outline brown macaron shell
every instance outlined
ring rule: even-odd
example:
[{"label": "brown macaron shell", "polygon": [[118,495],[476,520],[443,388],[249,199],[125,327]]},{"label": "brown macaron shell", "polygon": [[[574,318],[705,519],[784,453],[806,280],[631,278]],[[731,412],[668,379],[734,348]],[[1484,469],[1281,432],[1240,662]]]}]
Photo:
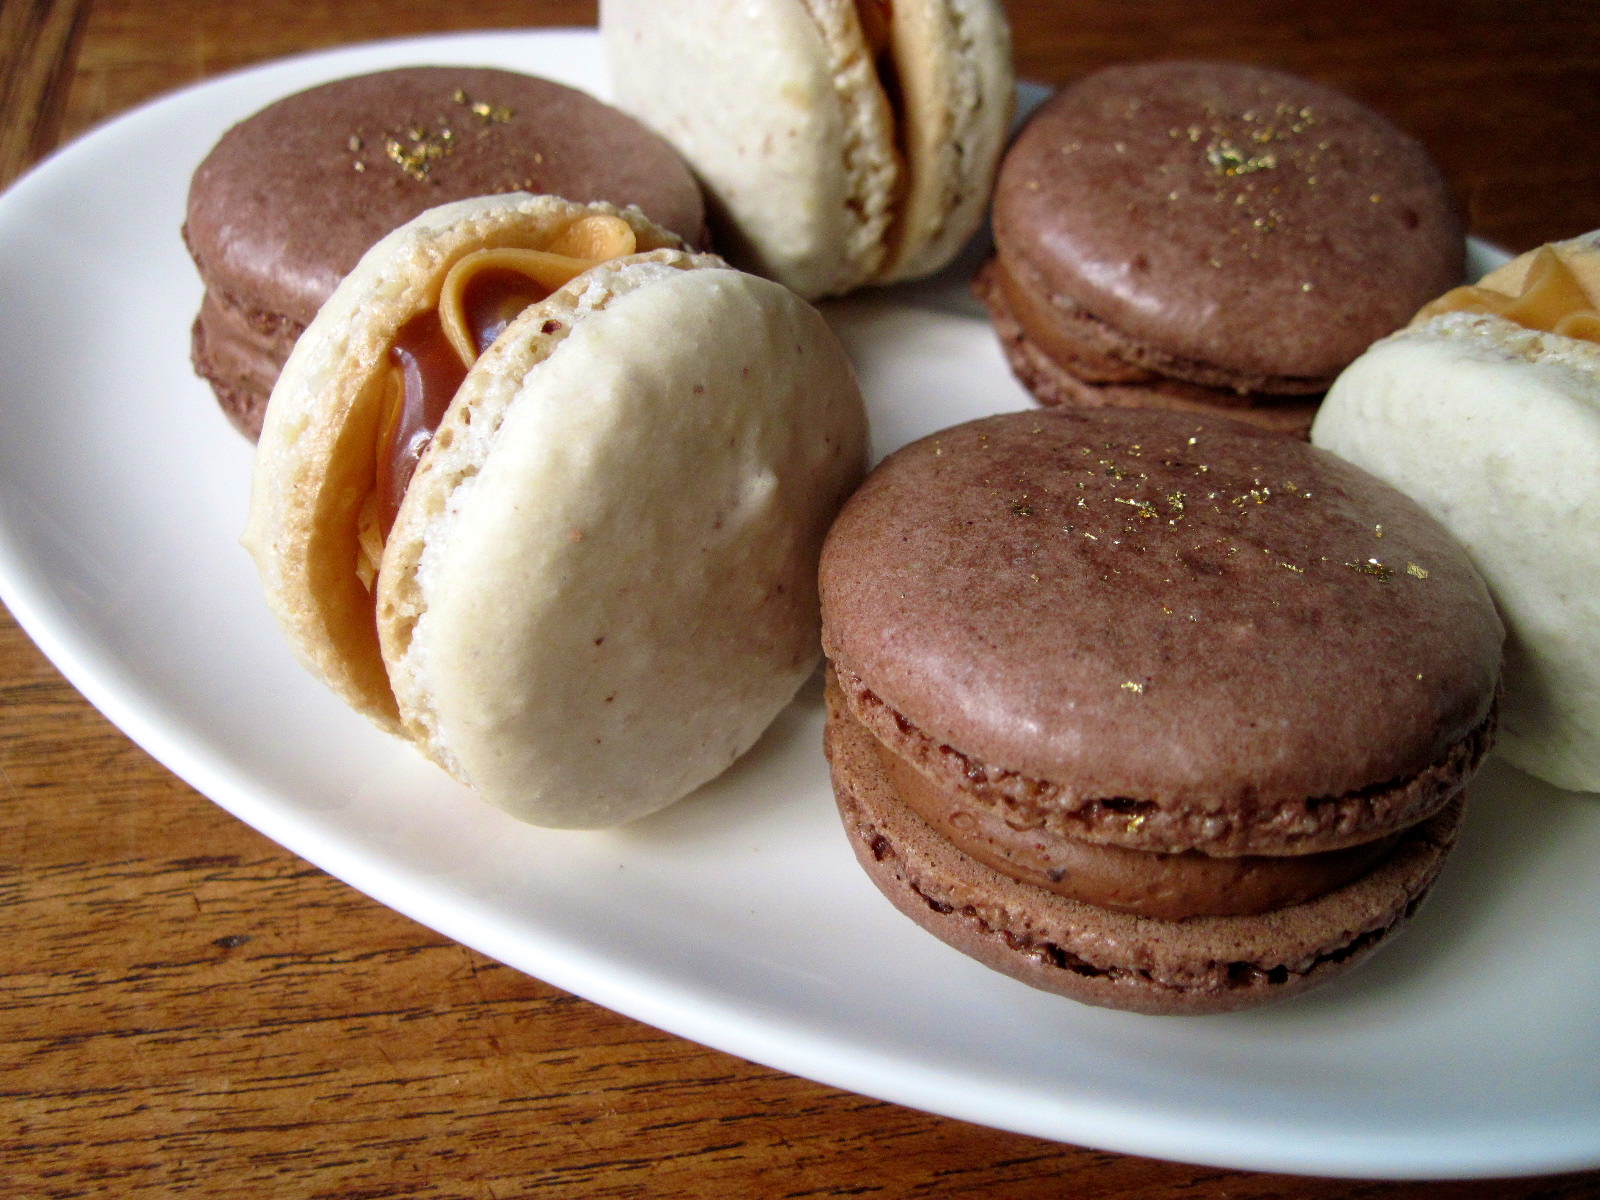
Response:
[{"label": "brown macaron shell", "polygon": [[[1079,310],[1108,327],[1122,356],[1195,384],[1274,393],[1319,391],[1372,341],[1404,324],[1419,305],[1460,281],[1464,268],[1463,228],[1439,174],[1421,146],[1365,106],[1333,90],[1281,72],[1237,64],[1169,61],[1110,67],[1062,90],[1035,114],[1006,155],[997,184],[993,219],[1001,271],[1018,285],[1053,299],[1080,325]],[[1012,309],[1027,332],[1044,323]]]},{"label": "brown macaron shell", "polygon": [[1045,313],[1038,298],[1000,272],[998,259],[992,257],[980,268],[973,289],[987,307],[997,336],[1013,373],[1042,405],[1149,407],[1204,414],[1218,414],[1305,441],[1322,399],[1320,381],[1315,395],[1244,392],[1162,375],[1151,366],[1137,364],[1141,356],[1130,350],[1123,358],[1115,355],[1126,348],[1111,334],[1107,325],[1057,297]]},{"label": "brown macaron shell", "polygon": [[1302,903],[1353,880],[1390,852],[1398,833],[1334,850],[1293,855],[1216,857],[1195,851],[1154,852],[1096,843],[1058,833],[1042,825],[1018,826],[946,779],[933,780],[879,741],[876,751],[883,771],[898,800],[959,851],[1009,877],[1071,899],[1124,912],[1167,919],[1254,914]]},{"label": "brown macaron shell", "polygon": [[962,953],[1025,984],[1087,1003],[1148,1014],[1199,1014],[1235,1011],[1307,990],[1356,965],[1408,919],[1423,900],[1454,841],[1464,805],[1457,798],[1402,836],[1394,851],[1368,874],[1306,903],[1258,915],[1164,920],[1122,913],[1064,898],[1007,877],[959,852],[898,800],[882,769],[872,736],[851,717],[834,690],[830,696],[827,744],[834,787],[852,849],[872,881],[902,913]]},{"label": "brown macaron shell", "polygon": [[854,710],[889,747],[935,779],[951,780],[1015,824],[1135,849],[1234,855],[1306,853],[1369,841],[1421,820],[1461,787],[1488,745],[1503,631],[1480,577],[1441,527],[1401,494],[1324,452],[1229,421],[1098,408],[1017,413],[971,422],[905,447],[879,467],[841,512],[824,551],[821,573],[825,649]]},{"label": "brown macaron shell", "polygon": [[703,245],[705,224],[702,194],[688,169],[663,140],[631,117],[582,92],[542,79],[490,68],[411,67],[337,80],[282,99],[230,129],[196,170],[189,193],[184,236],[208,291],[192,339],[195,370],[212,383],[230,417],[252,438],[259,434],[260,410],[289,348],[342,278],[381,237],[424,211],[449,201],[515,191],[638,207],[657,224]]}]

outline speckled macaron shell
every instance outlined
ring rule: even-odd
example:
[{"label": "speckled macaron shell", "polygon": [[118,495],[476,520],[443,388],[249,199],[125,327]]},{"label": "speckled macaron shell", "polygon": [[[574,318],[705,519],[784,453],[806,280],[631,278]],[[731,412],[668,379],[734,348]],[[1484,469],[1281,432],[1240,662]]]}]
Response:
[{"label": "speckled macaron shell", "polygon": [[995,198],[995,234],[1001,260],[1038,287],[1160,353],[1242,376],[1329,380],[1373,340],[1403,325],[1422,303],[1461,281],[1464,267],[1463,229],[1438,173],[1421,146],[1363,105],[1326,87],[1273,70],[1226,63],[1157,62],[1107,68],[1062,90],[1034,115],[1003,161]]},{"label": "speckled macaron shell", "polygon": [[873,728],[915,759],[1026,820],[1055,821],[1063,834],[1144,849],[1200,848],[1219,854],[1290,853],[1364,841],[1420,819],[1455,791],[1483,753],[1498,674],[1502,629],[1481,578],[1442,527],[1403,495],[1325,452],[1221,419],[1101,408],[1008,414],[959,426],[913,444],[885,460],[846,506],[828,540],[821,571],[825,650],[864,709],[880,703],[886,714]]},{"label": "speckled macaron shell", "polygon": [[894,226],[888,258],[873,282],[884,283],[926,276],[950,262],[983,220],[1013,112],[1015,86],[1010,55],[1010,35],[1002,11],[989,0],[942,0],[932,3],[895,3],[892,7],[892,38],[906,182]]},{"label": "speckled macaron shell", "polygon": [[535,824],[567,828],[613,827],[669,804],[718,774],[749,748],[813,670],[819,654],[816,564],[825,532],[865,468],[867,418],[851,365],[820,314],[781,285],[728,269],[717,260],[663,251],[602,264],[521,315],[468,374],[409,486],[384,552],[377,588],[377,625],[402,722],[419,747],[495,805]]},{"label": "speckled macaron shell", "polygon": [[294,340],[368,248],[389,232],[432,206],[481,195],[524,192],[637,207],[690,243],[704,238],[705,214],[699,186],[684,163],[660,137],[634,119],[582,92],[550,81],[492,68],[426,66],[402,68],[333,81],[279,100],[230,129],[198,167],[190,187],[183,233],[208,292],[194,331],[193,358],[241,430],[255,437],[264,401]]},{"label": "speckled macaron shell", "polygon": [[554,197],[510,194],[464,200],[432,209],[379,240],[338,287],[298,341],[274,389],[255,454],[249,520],[243,542],[255,559],[269,604],[302,662],[349,703],[391,732],[402,731],[373,623],[373,599],[356,576],[359,508],[375,484],[377,434],[387,353],[399,329],[411,318],[435,304],[448,268],[471,251],[499,246],[541,246],[575,219],[590,213],[614,214],[630,222],[642,251],[681,246],[679,239],[633,210],[622,212],[607,204],[582,205]]},{"label": "speckled macaron shell", "polygon": [[719,247],[731,260],[812,298],[841,294],[863,285],[926,274],[948,262],[980,223],[1014,103],[1008,30],[994,0],[901,0],[892,6],[890,43],[900,83],[900,112],[886,97],[854,0],[603,0],[600,23],[618,103],[665,136],[690,163],[706,187]]},{"label": "speckled macaron shell", "polygon": [[1293,995],[1330,980],[1363,960],[1411,917],[1423,900],[1454,843],[1464,804],[1457,797],[1405,835],[1393,853],[1369,873],[1338,889],[1303,904],[1255,916],[1160,920],[1115,912],[1064,898],[1013,880],[961,854],[896,799],[877,758],[871,735],[852,718],[836,690],[830,694],[827,742],[834,788],[847,834],[859,862],[878,888],[902,913],[948,944],[993,969],[1034,987],[1094,1005],[1150,1014],[1201,1014],[1234,1011]]},{"label": "speckled macaron shell", "polygon": [[853,6],[827,0],[813,5],[795,0],[604,0],[599,19],[618,104],[662,134],[689,162],[706,188],[717,241],[723,253],[742,267],[786,284],[802,296],[815,297],[847,291],[871,276],[883,263],[898,173],[893,150],[893,117],[877,86]]},{"label": "speckled macaron shell", "polygon": [[[1338,378],[1312,430],[1312,439],[1406,492],[1457,536],[1482,572],[1507,623],[1506,674],[1499,749],[1510,762],[1560,787],[1600,792],[1600,600],[1595,587],[1600,565],[1600,345],[1526,329],[1498,316],[1456,312],[1431,318],[1379,342]],[[1495,275],[1514,294],[1526,264],[1512,263]],[[1589,246],[1591,271],[1600,264],[1599,238]]]}]

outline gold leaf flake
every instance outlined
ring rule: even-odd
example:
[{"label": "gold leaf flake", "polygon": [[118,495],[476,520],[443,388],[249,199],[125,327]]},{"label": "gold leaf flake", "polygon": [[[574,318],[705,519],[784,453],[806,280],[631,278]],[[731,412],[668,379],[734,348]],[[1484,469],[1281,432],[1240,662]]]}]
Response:
[{"label": "gold leaf flake", "polygon": [[1363,561],[1343,564],[1348,567],[1361,573],[1371,575],[1382,581],[1387,581],[1392,574],[1391,569],[1376,558],[1369,558]]}]

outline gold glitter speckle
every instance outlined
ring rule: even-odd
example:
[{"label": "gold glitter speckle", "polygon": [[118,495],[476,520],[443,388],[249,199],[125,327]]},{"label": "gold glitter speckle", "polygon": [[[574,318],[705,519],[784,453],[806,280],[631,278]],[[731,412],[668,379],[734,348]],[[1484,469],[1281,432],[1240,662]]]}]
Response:
[{"label": "gold glitter speckle", "polygon": [[1431,573],[1426,569],[1417,564],[1408,562],[1406,569],[1406,573],[1411,576],[1418,579],[1427,579]]},{"label": "gold glitter speckle", "polygon": [[1116,497],[1115,502],[1131,506],[1137,510],[1141,519],[1152,519],[1159,515],[1154,505],[1146,500]]},{"label": "gold glitter speckle", "polygon": [[1014,501],[1010,506],[1010,510],[1013,515],[1025,517],[1033,515],[1034,511],[1033,507],[1024,500]]},{"label": "gold glitter speckle", "polygon": [[417,181],[425,181],[431,172],[432,164],[449,153],[450,147],[447,139],[414,128],[406,132],[407,142],[395,137],[387,138],[385,145],[385,155],[407,175]]},{"label": "gold glitter speckle", "polygon": [[1277,166],[1276,156],[1271,151],[1252,155],[1234,145],[1230,140],[1224,138],[1207,145],[1205,153],[1206,160],[1217,174],[1227,177],[1235,177],[1273,169]]},{"label": "gold glitter speckle", "polygon": [[1140,681],[1129,680],[1124,682],[1120,685],[1121,689],[1132,692],[1136,694],[1143,694],[1146,689],[1146,685]]},{"label": "gold glitter speckle", "polygon": [[1375,558],[1369,558],[1364,561],[1344,564],[1348,567],[1364,574],[1372,575],[1381,581],[1387,581],[1392,573],[1390,568]]}]

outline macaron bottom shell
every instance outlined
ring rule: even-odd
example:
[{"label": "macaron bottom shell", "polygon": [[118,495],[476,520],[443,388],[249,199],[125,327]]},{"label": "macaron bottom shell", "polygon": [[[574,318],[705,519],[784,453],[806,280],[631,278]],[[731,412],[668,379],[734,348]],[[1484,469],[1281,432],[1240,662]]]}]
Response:
[{"label": "macaron bottom shell", "polygon": [[850,715],[837,688],[829,685],[826,741],[835,794],[854,853],[869,877],[898,910],[941,940],[985,965],[1032,987],[1098,1006],[1156,1015],[1223,1013],[1244,1009],[1314,988],[1363,961],[1419,908],[1455,840],[1465,805],[1459,795],[1404,835],[1392,854],[1354,882],[1306,903],[1254,916],[1210,917],[1171,921],[1120,913],[1064,898],[1009,878],[961,854],[898,800],[877,757],[875,738]]},{"label": "macaron bottom shell", "polygon": [[1320,388],[1312,394],[1280,394],[1240,390],[1190,381],[1113,360],[1089,347],[1066,345],[1062,330],[1053,330],[1042,339],[1043,326],[1025,326],[1000,278],[997,262],[992,258],[981,268],[973,283],[973,290],[988,309],[992,324],[1011,371],[1042,406],[1153,408],[1229,418],[1302,440],[1307,439],[1321,399]]}]

